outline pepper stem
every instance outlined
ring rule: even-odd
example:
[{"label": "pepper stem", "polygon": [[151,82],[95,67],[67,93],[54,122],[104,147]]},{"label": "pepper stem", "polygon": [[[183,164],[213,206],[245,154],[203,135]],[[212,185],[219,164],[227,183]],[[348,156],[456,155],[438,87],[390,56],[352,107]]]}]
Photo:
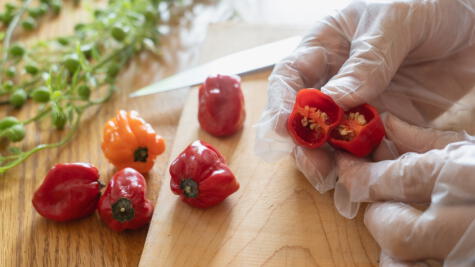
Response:
[{"label": "pepper stem", "polygon": [[180,187],[183,191],[184,195],[188,198],[194,198],[198,196],[199,192],[199,190],[197,182],[190,178],[186,179],[183,179],[180,184]]},{"label": "pepper stem", "polygon": [[134,155],[134,161],[137,162],[146,162],[148,157],[148,151],[147,147],[139,147],[135,150]]},{"label": "pepper stem", "polygon": [[133,219],[135,215],[135,213],[132,202],[129,199],[125,198],[120,198],[119,200],[112,204],[112,214],[113,218],[120,222],[124,222],[129,221]]},{"label": "pepper stem", "polygon": [[100,180],[96,181],[98,182],[99,188],[100,189],[104,188],[105,186],[104,182],[103,184]]}]

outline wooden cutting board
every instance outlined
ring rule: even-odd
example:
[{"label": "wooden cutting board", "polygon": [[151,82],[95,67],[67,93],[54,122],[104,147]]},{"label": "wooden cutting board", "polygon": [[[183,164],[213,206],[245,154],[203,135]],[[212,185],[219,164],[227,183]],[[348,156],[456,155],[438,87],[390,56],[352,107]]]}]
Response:
[{"label": "wooden cutting board", "polygon": [[171,154],[170,162],[189,144],[198,139],[209,143],[222,152],[241,185],[239,190],[218,206],[206,210],[194,208],[180,201],[178,197],[171,192],[169,185],[170,177],[167,172],[162,184],[141,260],[140,266],[326,266],[376,266],[379,255],[379,250],[377,245],[364,227],[361,214],[354,220],[347,220],[339,215],[333,205],[333,197],[331,193],[319,194],[303,176],[299,173],[290,157],[271,164],[263,161],[254,155],[255,131],[253,126],[257,121],[266,102],[266,91],[268,72],[244,78],[242,86],[244,91],[247,115],[244,130],[228,138],[215,138],[200,129],[197,117],[197,88],[193,89],[186,101]]}]

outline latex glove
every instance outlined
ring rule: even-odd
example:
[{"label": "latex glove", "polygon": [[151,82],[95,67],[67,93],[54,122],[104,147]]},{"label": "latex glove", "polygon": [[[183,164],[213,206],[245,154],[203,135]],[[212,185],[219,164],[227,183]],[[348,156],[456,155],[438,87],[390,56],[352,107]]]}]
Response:
[{"label": "latex glove", "polygon": [[[302,152],[306,149],[296,148],[287,133],[286,120],[291,111],[297,90],[310,87],[320,88],[344,108],[350,108],[366,102],[373,104],[382,111],[386,110],[409,122],[420,125],[428,125],[436,117],[450,108],[461,109],[470,108],[455,103],[475,85],[475,65],[472,60],[475,56],[475,0],[430,0],[380,1],[357,1],[318,22],[315,26],[303,39],[292,55],[277,64],[269,79],[268,103],[257,126],[256,153],[269,160],[273,160],[293,152],[300,169],[305,174],[312,174],[308,179],[322,192],[332,188],[336,177],[333,170],[333,160],[325,160],[332,157],[324,152]],[[302,158],[313,153],[318,154],[311,158]],[[327,165],[323,166],[320,156],[324,158]]]},{"label": "latex glove", "polygon": [[[446,266],[473,266],[475,262],[475,143],[474,138],[463,133],[438,131],[416,127],[403,122],[392,116],[388,116],[385,121],[388,137],[393,141],[398,152],[404,154],[396,159],[373,162],[353,157],[346,153],[338,153],[337,160],[339,178],[335,194],[336,205],[342,211],[342,204],[344,200],[348,202],[378,202],[369,205],[365,213],[365,225],[383,250],[381,265],[392,266],[396,261],[403,266],[427,259],[445,260]],[[423,204],[416,208],[410,205],[416,203]],[[376,153],[383,157],[385,153]]]}]

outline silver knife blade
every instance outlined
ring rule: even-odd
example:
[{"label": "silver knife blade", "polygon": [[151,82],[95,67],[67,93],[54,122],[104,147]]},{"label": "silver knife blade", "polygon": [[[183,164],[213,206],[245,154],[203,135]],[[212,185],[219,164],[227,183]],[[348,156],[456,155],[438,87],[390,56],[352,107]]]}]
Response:
[{"label": "silver knife blade", "polygon": [[292,52],[301,40],[302,36],[295,36],[293,37],[270,43],[228,55],[210,62],[183,72],[176,74],[150,85],[136,91],[129,95],[131,97],[145,96],[146,95],[178,89],[203,83],[210,74],[229,74],[242,75],[269,68]]}]

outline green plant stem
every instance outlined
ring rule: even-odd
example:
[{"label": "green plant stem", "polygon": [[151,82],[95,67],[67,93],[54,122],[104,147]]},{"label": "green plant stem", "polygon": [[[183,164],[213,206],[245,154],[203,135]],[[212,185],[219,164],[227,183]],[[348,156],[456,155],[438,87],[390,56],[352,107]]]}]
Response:
[{"label": "green plant stem", "polygon": [[108,90],[108,93],[103,97],[97,100],[92,100],[87,103],[87,104],[77,107],[80,111],[83,111],[88,108],[92,106],[101,104],[107,102],[112,96],[115,90],[113,89],[113,85],[111,85]]},{"label": "green plant stem", "polygon": [[[35,153],[45,149],[54,148],[61,146],[69,142],[72,138],[77,130],[79,126],[82,113],[81,111],[77,111],[78,116],[77,116],[72,128],[68,133],[63,139],[56,143],[46,144],[41,144],[30,150],[13,156],[16,156],[16,158],[5,165],[0,166],[0,174],[2,174],[21,163],[29,157]],[[5,156],[4,159],[8,159]]]},{"label": "green plant stem", "polygon": [[[54,148],[59,147],[71,141],[73,136],[78,130],[82,115],[84,110],[91,106],[104,103],[112,96],[114,91],[112,87],[108,90],[108,94],[102,98],[92,103],[92,101],[85,105],[76,108],[77,115],[73,126],[68,133],[63,139],[56,143],[48,144],[41,144],[30,150],[16,155],[7,156],[1,158],[4,160],[14,159],[7,164],[0,167],[0,174],[4,173],[8,170],[18,165],[35,153],[45,149]],[[35,118],[43,116],[49,112],[51,109],[49,106],[49,108],[38,114],[34,117],[22,123],[26,124],[36,120]]]},{"label": "green plant stem", "polygon": [[93,73],[101,67],[108,63],[108,62],[121,54],[129,49],[134,48],[130,45],[126,45],[120,49],[109,55],[101,61],[95,65],[91,68],[91,73]]},{"label": "green plant stem", "polygon": [[2,61],[1,59],[0,64],[0,70],[3,69],[3,63],[7,61],[8,57],[8,51],[11,43],[11,39],[16,28],[17,27],[21,17],[25,12],[32,1],[33,0],[28,0],[26,1],[25,1],[20,9],[13,19],[8,27],[5,36],[2,49],[3,49]]},{"label": "green plant stem", "polygon": [[[52,144],[41,144],[31,148],[23,148],[28,151],[22,151],[14,147],[6,156],[0,156],[0,173],[3,173],[24,161],[32,155],[42,150],[59,147],[69,142],[77,131],[83,115],[87,109],[93,106],[102,104],[110,99],[117,90],[115,84],[120,73],[131,59],[142,50],[146,49],[155,51],[154,47],[145,46],[145,40],[149,39],[153,41],[154,45],[159,45],[160,33],[157,29],[158,24],[165,22],[160,19],[161,12],[158,8],[160,3],[166,4],[166,8],[173,9],[182,3],[166,0],[115,0],[109,1],[107,7],[96,11],[92,22],[77,24],[74,32],[71,36],[61,37],[64,41],[57,39],[46,41],[40,41],[29,48],[24,48],[23,56],[14,56],[10,51],[13,41],[15,29],[19,26],[26,11],[32,0],[25,0],[17,7],[12,21],[4,35],[3,46],[0,50],[0,70],[10,66],[16,69],[17,77],[7,76],[7,72],[0,72],[0,79],[7,78],[12,81],[4,85],[14,84],[12,88],[6,87],[4,101],[0,101],[0,105],[5,104],[11,104],[8,97],[21,89],[30,95],[35,89],[47,89],[49,94],[48,102],[38,105],[33,116],[22,121],[23,125],[45,120],[50,117],[53,128],[60,129],[66,124],[70,126],[68,132],[64,132],[60,141]],[[115,26],[127,33],[124,38],[119,38],[111,31]],[[29,63],[38,69],[38,73],[24,73]],[[94,99],[90,96],[99,96]]]},{"label": "green plant stem", "polygon": [[51,111],[51,107],[47,107],[47,108],[40,112],[36,115],[33,117],[22,122],[23,125],[26,125],[30,123],[40,119],[46,115]]}]

